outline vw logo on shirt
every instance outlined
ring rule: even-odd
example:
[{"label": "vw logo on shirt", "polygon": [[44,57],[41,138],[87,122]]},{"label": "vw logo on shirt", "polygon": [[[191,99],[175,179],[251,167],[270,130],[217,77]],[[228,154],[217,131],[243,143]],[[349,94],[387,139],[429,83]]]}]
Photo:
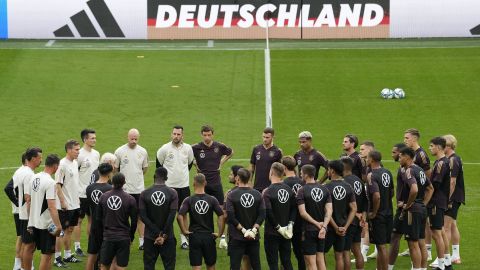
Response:
[{"label": "vw logo on shirt", "polygon": [[102,194],[103,194],[102,191],[98,190],[93,190],[91,194],[91,200],[96,204],[100,203],[99,202],[99,200]]},{"label": "vw logo on shirt", "polygon": [[381,177],[382,178],[382,182],[383,186],[388,188],[390,185],[390,177],[387,173],[383,173]]},{"label": "vw logo on shirt", "polygon": [[285,203],[287,202],[289,198],[289,194],[287,190],[283,189],[279,189],[277,193],[278,199],[279,202],[281,203]]},{"label": "vw logo on shirt", "polygon": [[114,211],[119,210],[122,204],[122,201],[120,197],[115,195],[110,197],[107,200],[107,204],[108,208]]},{"label": "vw logo on shirt", "polygon": [[250,208],[254,203],[254,198],[252,194],[248,193],[245,193],[241,195],[240,200],[242,206],[246,208]]},{"label": "vw logo on shirt", "polygon": [[335,186],[332,193],[333,193],[333,195],[336,200],[340,200],[344,199],[346,195],[346,191],[344,187],[342,186]]},{"label": "vw logo on shirt", "polygon": [[204,200],[198,200],[195,204],[194,206],[195,210],[197,213],[202,215],[207,213],[209,208],[209,207],[208,203]]},{"label": "vw logo on shirt", "polygon": [[323,196],[323,191],[319,188],[316,187],[311,190],[311,195],[312,199],[316,202],[320,202],[322,200]]},{"label": "vw logo on shirt", "polygon": [[166,197],[165,199],[165,194],[161,191],[155,191],[151,196],[151,200],[154,205],[159,206],[163,205],[165,203]]}]

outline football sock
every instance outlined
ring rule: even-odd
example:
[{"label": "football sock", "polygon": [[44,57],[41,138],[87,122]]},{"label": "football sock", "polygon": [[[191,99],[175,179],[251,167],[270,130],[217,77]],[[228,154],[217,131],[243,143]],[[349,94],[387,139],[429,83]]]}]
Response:
[{"label": "football sock", "polygon": [[80,249],[81,249],[81,247],[80,242],[74,242],[74,244],[75,250]]},{"label": "football sock", "polygon": [[65,260],[66,258],[70,258],[71,256],[71,250],[64,250],[64,256]]},{"label": "football sock", "polygon": [[451,259],[450,254],[446,254],[444,255],[445,259],[445,266],[447,266],[451,265]]},{"label": "football sock", "polygon": [[60,258],[61,260],[61,252],[55,252],[55,259]]},{"label": "football sock", "polygon": [[181,243],[187,243],[187,238],[184,236],[186,235],[180,234],[181,239]]},{"label": "football sock", "polygon": [[144,238],[142,237],[143,238],[139,238],[139,246],[143,246],[144,242]]},{"label": "football sock", "polygon": [[438,268],[443,269],[441,270],[445,269],[445,259],[443,258],[438,258]]},{"label": "football sock", "polygon": [[459,246],[461,245],[452,245],[452,257],[455,258],[460,258],[459,251],[460,251],[460,247]]},{"label": "football sock", "polygon": [[394,269],[394,265],[388,265],[388,270],[393,270]]}]

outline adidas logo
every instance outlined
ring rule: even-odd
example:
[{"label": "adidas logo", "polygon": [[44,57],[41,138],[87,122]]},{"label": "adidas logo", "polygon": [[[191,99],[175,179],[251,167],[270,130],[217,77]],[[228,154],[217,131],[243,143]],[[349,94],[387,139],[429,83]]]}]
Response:
[{"label": "adidas logo", "polygon": [[480,35],[480,25],[477,25],[477,26],[471,29],[470,28],[470,33],[473,35]]},{"label": "adidas logo", "polygon": [[[125,36],[104,0],[89,0],[87,4],[97,23],[107,38],[124,38]],[[95,38],[99,38],[100,36],[92,21],[85,10],[83,10],[70,17],[71,21],[81,37]],[[70,38],[75,37],[68,24],[67,24],[54,31],[55,37]]]}]

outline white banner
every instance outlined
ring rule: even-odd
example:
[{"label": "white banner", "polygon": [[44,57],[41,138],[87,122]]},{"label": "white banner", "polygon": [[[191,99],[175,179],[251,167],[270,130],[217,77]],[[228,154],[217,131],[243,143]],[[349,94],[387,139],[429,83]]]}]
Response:
[{"label": "white banner", "polygon": [[390,34],[392,38],[413,37],[464,37],[479,36],[473,29],[480,25],[480,0],[391,0],[390,5]]},{"label": "white banner", "polygon": [[13,0],[8,0],[8,14],[9,38],[30,38],[34,39],[67,38],[116,38],[139,39],[146,39],[147,6],[145,1],[118,0]]}]

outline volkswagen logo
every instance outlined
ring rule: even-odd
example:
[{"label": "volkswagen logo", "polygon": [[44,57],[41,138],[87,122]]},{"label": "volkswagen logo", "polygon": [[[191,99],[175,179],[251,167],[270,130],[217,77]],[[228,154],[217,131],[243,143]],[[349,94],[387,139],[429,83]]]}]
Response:
[{"label": "volkswagen logo", "polygon": [[388,188],[390,185],[390,177],[387,173],[383,173],[381,177],[382,178],[382,182],[383,186]]},{"label": "volkswagen logo", "polygon": [[240,200],[242,206],[246,208],[250,208],[254,203],[254,198],[252,194],[248,193],[245,193],[241,195]]},{"label": "volkswagen logo", "polygon": [[420,182],[422,186],[425,185],[426,180],[426,176],[424,172],[422,171],[419,172],[420,178]]},{"label": "volkswagen logo", "polygon": [[163,205],[165,202],[166,198],[164,193],[160,191],[155,191],[151,196],[151,200],[154,205],[159,206]]},{"label": "volkswagen logo", "polygon": [[208,203],[204,200],[200,200],[196,202],[194,206],[196,212],[201,215],[206,214],[209,208],[209,207]]},{"label": "volkswagen logo", "polygon": [[287,190],[283,189],[279,189],[277,193],[278,199],[280,203],[285,203],[287,202],[289,198],[289,194]]},{"label": "volkswagen logo", "polygon": [[107,200],[107,204],[108,208],[109,208],[114,211],[118,210],[121,206],[122,205],[122,201],[120,197],[115,195],[110,197]]},{"label": "volkswagen logo", "polygon": [[302,187],[301,185],[297,183],[298,184],[294,184],[292,188],[292,190],[295,194],[296,195],[298,194],[298,190]]},{"label": "volkswagen logo", "polygon": [[354,191],[356,195],[360,195],[362,190],[362,186],[361,182],[357,181],[355,181],[354,184]]},{"label": "volkswagen logo", "polygon": [[344,187],[342,186],[335,186],[333,190],[333,195],[336,200],[340,200],[344,199],[346,195],[346,191]]},{"label": "volkswagen logo", "polygon": [[103,194],[102,191],[98,190],[93,190],[91,194],[91,200],[96,204],[100,203],[99,202],[99,200],[102,194]]},{"label": "volkswagen logo", "polygon": [[323,191],[319,188],[313,188],[311,191],[311,195],[312,199],[316,202],[320,202],[323,198]]}]

